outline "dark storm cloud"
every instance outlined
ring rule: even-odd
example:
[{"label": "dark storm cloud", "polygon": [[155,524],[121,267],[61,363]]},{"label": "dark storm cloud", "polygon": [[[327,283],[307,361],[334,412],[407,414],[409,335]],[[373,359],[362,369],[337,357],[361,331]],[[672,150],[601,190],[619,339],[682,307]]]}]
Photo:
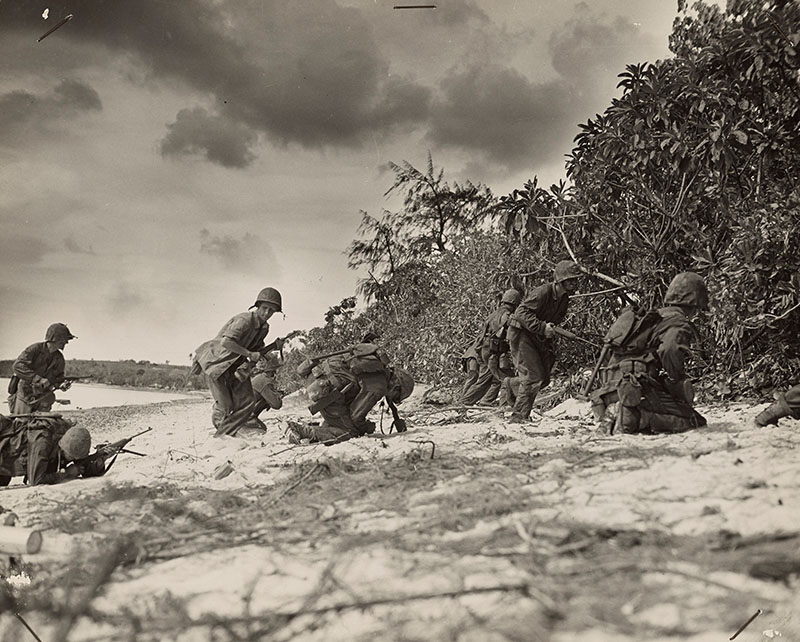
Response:
[{"label": "dark storm cloud", "polygon": [[246,272],[265,268],[277,273],[277,268],[271,247],[255,234],[245,233],[240,239],[225,235],[221,236],[212,234],[208,229],[201,229],[200,234],[200,252],[215,257],[224,268],[234,271]]},{"label": "dark storm cloud", "polygon": [[446,78],[441,85],[443,98],[436,105],[433,111],[429,136],[433,142],[443,146],[464,148],[485,153],[491,161],[510,167],[545,162],[552,159],[554,154],[565,152],[560,147],[573,124],[575,112],[571,104],[570,89],[565,83],[558,81],[535,85],[515,70],[493,66],[471,68]]},{"label": "dark storm cloud", "polygon": [[[240,123],[283,144],[297,143],[310,148],[332,145],[359,146],[364,135],[391,122],[399,126],[424,118],[429,98],[428,91],[408,80],[402,88],[388,75],[388,63],[382,58],[369,26],[360,11],[325,0],[294,2],[250,0],[222,3],[209,0],[182,0],[176,3],[157,0],[62,0],[50,3],[50,17],[56,20],[70,12],[76,17],[52,37],[99,43],[110,49],[133,53],[152,78],[178,79],[216,99],[216,116]],[[0,29],[26,30],[32,36],[42,30],[40,15],[29,3],[1,3],[0,8]],[[193,148],[211,151],[200,130],[184,127],[178,151]],[[406,109],[397,109],[398,94],[407,101]],[[217,163],[228,156],[209,157]],[[166,140],[168,150],[176,143]],[[189,139],[192,132],[201,140]]]},{"label": "dark storm cloud", "polygon": [[641,49],[645,37],[640,36],[632,24],[619,17],[607,23],[595,19],[587,11],[578,19],[572,20],[550,37],[549,48],[552,64],[558,76],[549,82],[535,83],[516,70],[485,62],[474,63],[469,67],[451,71],[440,83],[440,96],[431,110],[431,125],[428,135],[431,141],[442,146],[475,151],[490,162],[512,169],[556,162],[571,150],[565,143],[578,131],[578,123],[605,109],[616,85],[616,76],[628,62],[636,61],[633,52]]},{"label": "dark storm cloud", "polygon": [[64,79],[50,93],[36,94],[25,91],[12,91],[0,96],[0,132],[13,132],[16,127],[32,121],[42,124],[54,119],[85,111],[102,110],[102,103],[97,92],[90,86],[78,80]]},{"label": "dark storm cloud", "polygon": [[45,254],[50,251],[50,247],[43,241],[34,237],[25,237],[4,235],[0,237],[0,255],[3,265],[21,264],[30,265],[36,264],[40,262]]},{"label": "dark storm cloud", "polygon": [[244,168],[256,158],[250,149],[257,140],[257,136],[254,131],[239,123],[223,116],[211,116],[204,108],[182,109],[177,115],[175,122],[167,126],[169,132],[161,142],[161,153],[165,156],[178,156],[202,153],[208,160],[229,168]]}]

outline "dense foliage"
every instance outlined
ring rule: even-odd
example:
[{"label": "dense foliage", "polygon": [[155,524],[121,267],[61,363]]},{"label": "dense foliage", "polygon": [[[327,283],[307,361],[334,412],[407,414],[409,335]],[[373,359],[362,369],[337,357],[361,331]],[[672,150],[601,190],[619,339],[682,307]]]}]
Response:
[{"label": "dense foliage", "polygon": [[[590,338],[601,335],[624,299],[658,306],[672,275],[690,269],[705,276],[713,298],[710,312],[698,322],[705,339],[697,354],[695,375],[702,376],[706,392],[723,396],[766,391],[800,378],[800,191],[795,180],[800,174],[800,3],[781,0],[730,0],[726,9],[702,2],[689,6],[681,0],[670,43],[673,57],[652,63],[630,64],[620,76],[621,96],[581,127],[566,166],[566,181],[544,190],[534,179],[498,200],[483,185],[451,186],[429,158],[425,173],[406,163],[392,166],[396,179],[389,192],[404,192],[404,210],[374,218],[364,212],[358,238],[348,249],[351,267],[369,269],[359,291],[367,298],[367,308],[359,311],[354,297],[329,310],[325,326],[308,332],[307,352],[325,352],[359,339],[367,331],[377,331],[385,348],[424,381],[457,381],[459,357],[506,286],[525,288],[547,279],[556,261],[573,255],[590,276],[583,290],[611,289],[607,294],[575,299],[565,326]],[[562,343],[561,366],[569,371],[591,362],[594,356],[583,345]]]}]

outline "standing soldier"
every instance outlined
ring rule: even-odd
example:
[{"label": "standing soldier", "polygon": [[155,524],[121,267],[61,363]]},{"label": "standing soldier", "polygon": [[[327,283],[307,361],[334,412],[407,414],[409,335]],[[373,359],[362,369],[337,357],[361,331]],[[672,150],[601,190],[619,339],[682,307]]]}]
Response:
[{"label": "standing soldier", "polygon": [[414,381],[410,374],[399,368],[390,366],[388,358],[373,343],[361,343],[326,356],[306,361],[298,367],[298,374],[306,378],[306,390],[311,401],[309,409],[312,414],[320,412],[324,420],[321,426],[294,425],[290,427],[289,440],[298,445],[304,438],[312,442],[322,442],[328,445],[375,432],[375,423],[367,419],[367,415],[384,396],[392,412],[397,433],[406,431],[405,422],[400,418],[395,405],[408,397],[414,389]]},{"label": "standing soldier", "polygon": [[253,417],[254,399],[250,376],[250,368],[267,352],[281,348],[284,342],[279,338],[267,347],[263,344],[269,330],[268,320],[274,313],[282,311],[282,297],[276,289],[267,286],[260,292],[250,311],[238,314],[226,323],[215,338],[204,343],[196,349],[192,372],[197,375],[201,370],[206,376],[207,384],[215,401],[212,413],[212,422],[216,429],[216,435],[233,435]]},{"label": "standing soldier", "polygon": [[517,423],[528,421],[536,395],[550,380],[550,373],[555,362],[554,327],[565,318],[570,296],[577,290],[579,279],[582,274],[577,264],[569,260],[564,260],[555,265],[553,282],[539,286],[521,303],[509,320],[508,338],[514,363],[518,373],[518,391],[510,422]]},{"label": "standing soldier", "polygon": [[13,373],[9,386],[10,395],[8,401],[11,414],[25,414],[41,411],[49,411],[55,402],[54,390],[58,389],[67,390],[71,384],[65,380],[65,361],[62,351],[70,340],[76,338],[63,323],[54,323],[47,328],[44,342],[35,343],[29,346],[21,353],[12,366]]},{"label": "standing soldier", "polygon": [[705,425],[707,421],[693,409],[694,394],[693,387],[685,372],[685,359],[693,342],[697,337],[697,332],[690,319],[700,310],[708,306],[708,289],[702,277],[691,272],[677,274],[668,286],[664,299],[664,307],[657,310],[636,310],[630,307],[625,309],[606,334],[605,343],[610,346],[611,356],[605,373],[603,385],[591,395],[593,412],[600,425],[601,432],[639,433],[668,433],[679,432]]},{"label": "standing soldier", "polygon": [[498,308],[490,313],[485,322],[480,340],[475,347],[479,350],[480,360],[480,369],[477,379],[463,394],[463,404],[472,405],[477,403],[481,405],[491,405],[497,399],[502,380],[509,375],[500,369],[500,357],[510,350],[506,337],[507,328],[510,317],[520,303],[521,295],[517,290],[512,288],[505,291]]},{"label": "standing soldier", "polygon": [[784,393],[779,394],[775,402],[756,416],[755,421],[756,425],[763,427],[769,425],[777,425],[779,419],[788,416],[796,419],[800,419],[800,384],[794,386]]}]

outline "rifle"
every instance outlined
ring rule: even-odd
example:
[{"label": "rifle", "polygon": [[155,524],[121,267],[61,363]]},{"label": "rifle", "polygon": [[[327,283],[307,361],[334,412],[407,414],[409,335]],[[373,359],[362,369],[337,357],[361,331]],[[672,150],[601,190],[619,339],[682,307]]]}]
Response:
[{"label": "rifle", "polygon": [[[134,439],[152,430],[152,426],[146,429],[133,435],[111,443],[103,443],[96,445],[95,452],[85,457],[74,462],[83,472],[83,476],[99,476],[105,474],[111,467],[120,453],[125,453],[140,456],[146,456],[145,454],[127,449],[126,446]],[[106,467],[105,462],[111,457],[111,461]]]},{"label": "rifle", "polygon": [[596,379],[600,369],[605,361],[608,354],[611,348],[611,343],[605,343],[601,349],[599,357],[589,378],[586,382],[580,393],[580,397],[587,398],[591,387]]},{"label": "rifle", "polygon": [[567,330],[555,325],[550,326],[557,335],[573,340],[579,341],[587,344],[592,346],[596,348],[600,348],[599,345],[575,334]]},{"label": "rifle", "polygon": [[[28,405],[33,406],[43,399],[49,394],[58,389],[65,391],[73,382],[91,378],[91,376],[65,376],[62,384],[58,386],[51,384],[47,391],[28,403]],[[65,389],[64,384],[69,384]]]}]

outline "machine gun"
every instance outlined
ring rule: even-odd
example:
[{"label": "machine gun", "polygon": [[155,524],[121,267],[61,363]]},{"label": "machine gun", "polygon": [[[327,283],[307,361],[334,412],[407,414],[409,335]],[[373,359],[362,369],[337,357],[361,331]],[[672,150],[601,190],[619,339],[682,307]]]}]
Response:
[{"label": "machine gun", "polygon": [[[74,462],[82,472],[83,477],[96,476],[100,476],[106,473],[111,467],[120,453],[132,454],[138,456],[147,456],[143,453],[141,453],[125,448],[129,443],[136,438],[152,430],[149,426],[148,428],[132,436],[121,439],[111,443],[103,443],[96,445],[95,452],[85,457]],[[110,457],[111,461],[106,467],[105,463]]]},{"label": "machine gun", "polygon": [[91,378],[90,376],[64,376],[64,382],[58,386],[52,384],[45,392],[28,403],[31,407],[36,404],[48,395],[56,390],[66,391],[71,386],[73,382]]}]

